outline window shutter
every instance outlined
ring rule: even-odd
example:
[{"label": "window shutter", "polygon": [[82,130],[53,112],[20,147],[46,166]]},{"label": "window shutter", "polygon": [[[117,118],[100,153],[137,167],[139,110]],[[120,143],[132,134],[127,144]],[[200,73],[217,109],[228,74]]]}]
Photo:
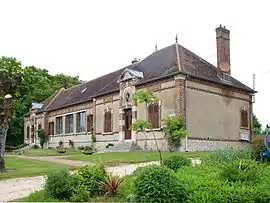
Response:
[{"label": "window shutter", "polygon": [[152,126],[152,128],[159,128],[159,105],[157,104],[151,104],[150,106],[149,104],[148,111],[148,121]]},{"label": "window shutter", "polygon": [[90,115],[87,115],[87,132],[91,132],[90,123]]},{"label": "window shutter", "polygon": [[30,136],[30,128],[31,127],[27,126],[27,138],[31,137]]},{"label": "window shutter", "polygon": [[90,131],[91,133],[93,130],[94,125],[93,124],[93,115],[90,115],[90,129],[89,127]]},{"label": "window shutter", "polygon": [[79,120],[80,122],[80,115],[78,112],[76,115],[76,132],[79,133],[80,131],[80,125],[78,124],[80,124]]},{"label": "window shutter", "polygon": [[241,113],[241,127],[248,128],[248,112],[246,110],[242,110]]},{"label": "window shutter", "polygon": [[111,123],[112,125],[111,118],[112,120],[111,116],[111,112],[108,112],[108,132],[112,132],[112,128]]}]

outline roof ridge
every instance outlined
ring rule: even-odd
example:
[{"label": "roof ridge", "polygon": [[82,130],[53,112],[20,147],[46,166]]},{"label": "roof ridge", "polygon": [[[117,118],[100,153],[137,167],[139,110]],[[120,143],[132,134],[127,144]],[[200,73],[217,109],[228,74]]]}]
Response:
[{"label": "roof ridge", "polygon": [[65,88],[61,88],[55,95],[52,99],[47,105],[44,109],[44,111],[48,108],[57,97],[64,89]]}]

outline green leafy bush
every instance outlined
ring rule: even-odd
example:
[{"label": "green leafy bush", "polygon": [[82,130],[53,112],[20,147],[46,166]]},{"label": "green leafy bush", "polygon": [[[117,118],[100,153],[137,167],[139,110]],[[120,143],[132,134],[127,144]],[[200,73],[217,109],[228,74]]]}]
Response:
[{"label": "green leafy bush", "polygon": [[5,149],[6,152],[11,152],[17,149],[17,147],[13,146],[6,146]]},{"label": "green leafy bush", "polygon": [[176,202],[183,202],[186,197],[185,189],[183,187],[180,182],[174,174],[168,169],[164,167],[154,165],[150,166],[144,167],[135,172],[134,184],[135,200],[137,202],[171,202],[169,203]]},{"label": "green leafy bush", "polygon": [[24,148],[25,147],[29,145],[25,143],[21,144],[15,147],[18,149]]},{"label": "green leafy bush", "polygon": [[44,145],[46,141],[45,130],[43,129],[38,129],[37,132],[40,143],[40,144],[43,150]]},{"label": "green leafy bush", "polygon": [[222,168],[221,173],[220,173],[222,177],[231,182],[242,182],[246,181],[251,182],[259,181],[261,176],[261,173],[263,169],[263,165],[259,164],[258,165],[255,161],[247,160],[243,160],[239,161],[235,161],[226,163]]},{"label": "green leafy bush", "polygon": [[87,166],[81,167],[78,171],[78,175],[80,175],[82,177],[81,182],[81,184],[86,186],[89,192],[91,197],[104,194],[104,189],[100,187],[100,184],[98,184],[102,181],[105,181],[105,179],[107,176],[107,174],[104,165],[98,164],[99,165],[91,166]]},{"label": "green leafy bush", "polygon": [[84,150],[84,146],[78,146],[77,148],[80,150]]},{"label": "green leafy bush", "polygon": [[267,163],[270,163],[270,157],[261,157],[260,154],[261,152],[265,152],[266,150],[266,148],[264,144],[264,135],[257,135],[253,137],[251,143],[251,147],[253,151],[253,157],[255,160]]},{"label": "green leafy bush", "polygon": [[71,197],[70,196],[70,201],[73,202],[87,202],[89,199],[90,194],[86,186],[82,185],[77,185],[77,186],[74,190]]},{"label": "green leafy bush", "polygon": [[64,170],[57,173],[52,173],[48,175],[46,180],[45,183],[44,189],[45,189],[46,194],[54,199],[64,200],[68,200],[71,196],[73,191],[74,191],[73,184],[72,180],[68,172],[69,171]]},{"label": "green leafy bush", "polygon": [[191,165],[191,160],[184,157],[179,156],[175,155],[176,156],[172,156],[168,158],[168,159],[164,161],[164,165],[168,168],[174,171],[175,172],[180,168],[184,166],[188,166]]},{"label": "green leafy bush", "polygon": [[114,144],[110,143],[109,142],[106,146],[106,148],[110,148],[108,147],[114,146]]},{"label": "green leafy bush", "polygon": [[205,162],[210,165],[222,164],[223,163],[230,161],[232,161],[244,159],[251,159],[252,157],[252,150],[249,148],[240,148],[238,149],[221,149],[217,150],[211,154],[204,158],[203,162]]},{"label": "green leafy bush", "polygon": [[93,134],[92,133],[91,139],[94,144],[97,140],[96,141],[96,136]]},{"label": "green leafy bush", "polygon": [[94,149],[90,146],[85,146],[84,149],[86,151],[92,151]]},{"label": "green leafy bush", "polygon": [[182,117],[178,116],[168,116],[163,119],[164,127],[164,129],[165,135],[168,140],[169,148],[170,146],[170,151],[176,151],[174,150],[181,146],[181,140],[186,136],[188,132],[187,132],[185,124],[185,120]]},{"label": "green leafy bush", "polygon": [[23,199],[24,202],[57,202],[60,200],[56,200],[50,197],[48,197],[48,194],[47,196],[44,190],[39,190],[41,191],[37,191],[32,193],[28,196],[24,198]]},{"label": "green leafy bush", "polygon": [[31,146],[30,150],[31,149],[38,149],[39,147],[39,146],[35,144],[36,145]]},{"label": "green leafy bush", "polygon": [[247,203],[256,202],[265,203],[270,202],[270,195],[267,188],[270,180],[269,174],[270,170],[269,166],[265,167],[263,171],[260,175],[261,176],[260,181],[254,181],[234,182],[230,182],[225,179],[220,174],[222,171],[221,165],[214,165],[210,166],[206,164],[201,164],[203,165],[198,165],[185,167],[180,169],[177,173],[178,177],[181,181],[188,194],[187,201],[185,202],[192,203],[214,203],[218,202],[223,203],[234,202]]}]

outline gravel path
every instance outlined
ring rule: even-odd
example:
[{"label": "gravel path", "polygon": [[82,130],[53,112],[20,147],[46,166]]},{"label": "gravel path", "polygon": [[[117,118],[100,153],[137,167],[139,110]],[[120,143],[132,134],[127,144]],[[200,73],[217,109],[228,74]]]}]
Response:
[{"label": "gravel path", "polygon": [[[44,176],[36,176],[38,177],[33,177],[19,178],[11,179],[0,181],[0,202],[6,201],[10,201],[14,199],[17,199],[25,197],[35,191],[42,189],[45,180]],[[131,174],[137,167],[156,164],[159,164],[159,162],[146,162],[148,163],[132,164],[122,165],[111,167],[107,167],[107,171],[115,175],[123,176]],[[77,166],[89,165],[93,165],[94,163],[82,161],[79,161],[63,159],[57,157],[48,156],[40,157],[18,156],[17,157],[51,162],[55,163],[59,163]],[[200,164],[200,160],[196,159],[192,159],[193,164]]]},{"label": "gravel path", "polygon": [[[33,192],[42,189],[45,179],[43,176],[36,176],[38,177],[33,177],[19,178],[0,181],[0,202],[3,201],[10,201],[16,199],[22,198],[27,196]],[[108,167],[107,170],[115,175],[123,176],[131,174],[137,167],[142,166],[150,165],[154,164],[158,164],[158,162],[148,162],[150,163],[132,164],[125,165],[110,167]]]}]

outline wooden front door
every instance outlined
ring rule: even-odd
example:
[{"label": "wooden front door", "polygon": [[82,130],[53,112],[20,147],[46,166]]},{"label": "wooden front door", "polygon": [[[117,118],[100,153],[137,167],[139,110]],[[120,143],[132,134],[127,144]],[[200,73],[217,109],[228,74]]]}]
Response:
[{"label": "wooden front door", "polygon": [[132,111],[131,109],[127,109],[124,111],[125,127],[125,139],[128,140],[126,139],[131,139],[131,132],[130,127],[132,123]]}]

